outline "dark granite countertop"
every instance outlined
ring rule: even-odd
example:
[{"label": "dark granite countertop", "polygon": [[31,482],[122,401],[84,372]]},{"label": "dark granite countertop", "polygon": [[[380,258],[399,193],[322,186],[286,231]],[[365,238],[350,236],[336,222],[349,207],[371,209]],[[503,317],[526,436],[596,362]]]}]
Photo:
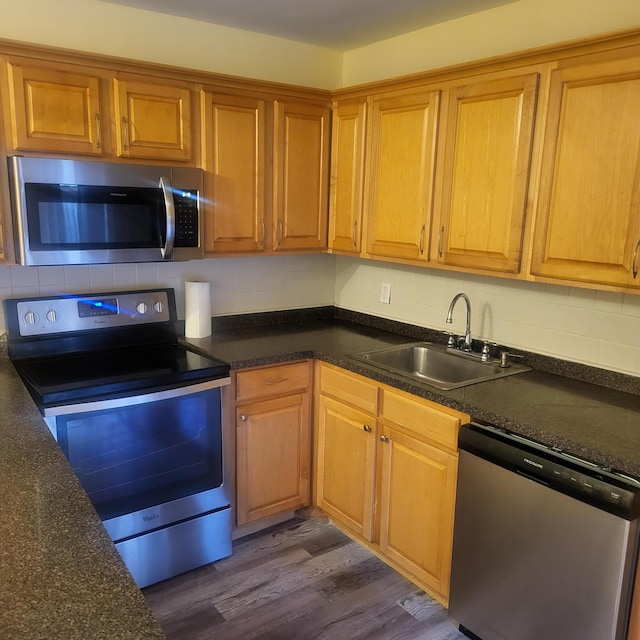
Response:
[{"label": "dark granite countertop", "polygon": [[[2,501],[0,567],[0,638],[19,640],[118,640],[122,639],[141,640],[164,637],[88,499],[8,359],[4,340],[0,341],[0,497]],[[332,308],[275,314],[262,314],[215,320],[212,337],[187,341],[197,349],[228,362],[235,369],[315,357],[493,423],[539,441],[640,477],[640,379],[524,353],[533,371],[447,392],[386,373],[350,358],[350,353],[418,339],[442,341],[441,333],[341,311]]]},{"label": "dark granite countertop", "polygon": [[149,640],[165,637],[120,557],[94,509],[7,357],[6,342],[0,340],[0,552],[0,638],[14,640]]},{"label": "dark granite countertop", "polygon": [[328,308],[299,314],[283,314],[272,324],[261,324],[261,314],[234,322],[233,317],[213,321],[214,332],[209,338],[187,340],[193,347],[226,361],[235,369],[271,364],[305,358],[317,358],[444,405],[469,413],[473,419],[484,420],[524,436],[640,478],[640,378],[520,352],[532,371],[450,391],[444,391],[391,374],[351,358],[353,353],[417,339],[443,341],[442,333]]}]

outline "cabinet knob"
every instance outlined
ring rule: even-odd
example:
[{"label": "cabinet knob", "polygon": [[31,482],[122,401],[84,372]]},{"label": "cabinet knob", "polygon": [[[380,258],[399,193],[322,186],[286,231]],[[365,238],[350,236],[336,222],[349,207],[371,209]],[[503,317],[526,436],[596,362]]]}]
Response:
[{"label": "cabinet knob", "polygon": [[241,413],[240,418],[242,421],[246,421],[247,419],[247,415],[243,414],[242,415]]},{"label": "cabinet knob", "polygon": [[372,431],[372,427],[370,425],[366,424],[364,425],[363,426],[363,430],[368,433]]},{"label": "cabinet knob", "polygon": [[389,437],[385,435],[381,435],[380,437],[380,441],[383,442],[389,442]]}]

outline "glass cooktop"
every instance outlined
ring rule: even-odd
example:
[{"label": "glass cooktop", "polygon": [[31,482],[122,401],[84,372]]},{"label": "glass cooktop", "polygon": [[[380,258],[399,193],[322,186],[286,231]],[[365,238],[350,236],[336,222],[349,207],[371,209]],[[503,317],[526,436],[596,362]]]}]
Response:
[{"label": "glass cooktop", "polygon": [[146,392],[229,376],[229,365],[219,360],[198,354],[177,343],[89,352],[37,359],[24,360],[14,364],[39,407],[52,404],[70,404],[76,401],[85,401],[90,398],[103,398],[107,396],[126,395],[132,392]]}]

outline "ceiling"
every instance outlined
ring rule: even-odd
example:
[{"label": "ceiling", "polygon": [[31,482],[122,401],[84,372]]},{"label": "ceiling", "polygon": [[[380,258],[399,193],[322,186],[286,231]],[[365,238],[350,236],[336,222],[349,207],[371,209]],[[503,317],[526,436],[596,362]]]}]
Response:
[{"label": "ceiling", "polygon": [[101,0],[106,2],[233,27],[344,51],[413,31],[428,26],[510,3],[517,0]]}]

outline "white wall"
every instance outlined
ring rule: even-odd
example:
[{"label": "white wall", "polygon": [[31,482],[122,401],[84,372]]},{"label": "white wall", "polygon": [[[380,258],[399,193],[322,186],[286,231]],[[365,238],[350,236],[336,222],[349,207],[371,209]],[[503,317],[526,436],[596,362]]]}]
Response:
[{"label": "white wall", "polygon": [[346,52],[343,61],[343,86],[349,86],[461,63],[623,29],[640,26],[640,2],[635,0],[521,0],[475,14],[422,29]]},{"label": "white wall", "polygon": [[[225,258],[173,263],[159,263],[56,267],[40,267],[0,266],[0,300],[11,297],[83,293],[159,287],[173,287],[176,291],[179,318],[184,318],[184,281],[201,280],[211,282],[212,312],[214,316],[319,306],[333,304],[335,292],[334,287],[335,261],[333,256],[317,255],[291,255],[248,258]],[[0,306],[0,335],[6,328],[3,310]]]},{"label": "white wall", "polygon": [[[458,302],[453,314],[454,324],[446,325],[445,320],[450,302],[456,293],[465,291],[472,301],[472,336],[531,351],[634,375],[640,375],[640,296],[518,281],[349,258],[336,257],[336,306],[426,327],[464,333],[466,312],[462,301]],[[382,282],[392,283],[390,305],[379,302]]]},{"label": "white wall", "polygon": [[194,69],[319,88],[334,88],[340,84],[342,55],[337,51],[208,23],[150,12],[93,0],[17,0],[12,2],[1,2],[0,38],[172,65]]},{"label": "white wall", "polygon": [[153,62],[246,77],[327,89],[332,89],[435,68],[572,39],[640,25],[640,1],[631,0],[523,0],[344,52],[245,31],[93,0],[21,0],[2,3],[0,38]]}]

